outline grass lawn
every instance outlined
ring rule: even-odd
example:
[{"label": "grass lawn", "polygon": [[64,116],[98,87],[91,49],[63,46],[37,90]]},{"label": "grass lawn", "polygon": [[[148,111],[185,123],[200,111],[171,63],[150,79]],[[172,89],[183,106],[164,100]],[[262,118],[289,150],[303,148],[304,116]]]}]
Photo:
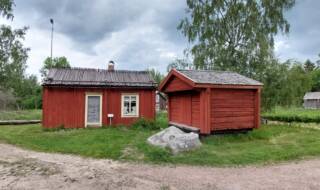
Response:
[{"label": "grass lawn", "polygon": [[263,117],[270,120],[280,121],[289,122],[311,122],[320,123],[320,110],[313,109],[295,108],[290,108],[276,107],[273,111],[267,112],[262,114]]},{"label": "grass lawn", "polygon": [[217,166],[224,166],[271,163],[279,161],[295,160],[311,156],[316,156],[320,155],[320,130],[295,126],[283,125],[269,125],[245,134],[222,135],[206,137],[202,139],[203,146],[197,150],[177,155],[173,155],[167,150],[151,146],[146,143],[146,139],[152,134],[156,133],[158,130],[142,129],[135,128],[131,129],[123,127],[115,128],[85,129],[62,130],[56,131],[45,131],[38,125],[27,125],[25,126],[0,126],[0,142],[4,142],[39,151],[66,153],[98,158],[109,158],[117,160],[136,161],[154,163],[164,163]]},{"label": "grass lawn", "polygon": [[0,111],[0,120],[41,120],[42,112],[42,110],[38,109],[40,110],[28,110],[10,111]]}]

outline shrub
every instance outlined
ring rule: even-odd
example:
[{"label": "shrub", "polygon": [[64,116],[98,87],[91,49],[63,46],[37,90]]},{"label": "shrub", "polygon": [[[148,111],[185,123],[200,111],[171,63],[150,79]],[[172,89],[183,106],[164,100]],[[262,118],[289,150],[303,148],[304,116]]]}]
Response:
[{"label": "shrub", "polygon": [[270,111],[262,114],[263,117],[270,120],[280,121],[287,122],[304,122],[306,123],[311,122],[320,123],[320,112],[319,110],[315,110],[299,108],[291,108],[277,107],[272,111]]},{"label": "shrub", "polygon": [[158,112],[157,115],[156,119],[156,123],[160,128],[161,129],[167,128],[168,127],[168,123],[167,112],[165,112],[161,111],[163,112]]},{"label": "shrub", "polygon": [[140,128],[152,130],[160,130],[166,128],[167,128],[168,124],[167,113],[165,112],[158,112],[155,120],[151,120],[143,118],[139,118],[132,126],[132,128]]},{"label": "shrub", "polygon": [[156,130],[160,129],[160,128],[155,121],[151,120],[148,120],[144,118],[139,118],[136,122],[135,121],[131,127],[134,129],[142,128],[143,129]]}]

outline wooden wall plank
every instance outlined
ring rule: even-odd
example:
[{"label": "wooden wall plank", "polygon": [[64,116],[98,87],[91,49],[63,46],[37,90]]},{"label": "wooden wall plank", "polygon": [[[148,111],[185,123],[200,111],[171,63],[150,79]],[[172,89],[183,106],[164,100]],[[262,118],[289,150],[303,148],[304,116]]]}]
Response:
[{"label": "wooden wall plank", "polygon": [[255,123],[255,111],[256,107],[255,102],[255,90],[249,89],[212,89],[211,102],[211,107],[210,111],[212,115],[211,118],[211,130],[239,129],[240,128],[250,128],[254,127]]},{"label": "wooden wall plank", "polygon": [[63,125],[67,128],[75,128],[84,127],[85,119],[85,93],[90,92],[100,93],[103,95],[102,104],[102,121],[103,125],[109,125],[109,120],[107,116],[108,113],[113,113],[114,117],[112,121],[114,125],[115,124],[120,124],[129,125],[139,118],[121,118],[121,93],[139,93],[139,116],[148,119],[155,119],[155,90],[133,89],[99,89],[90,88],[92,89],[76,88],[50,88],[44,87],[43,102],[43,127],[57,127]]},{"label": "wooden wall plank", "polygon": [[185,91],[183,92],[175,93],[171,93],[168,95],[169,99],[169,121],[172,122],[190,126],[200,128],[200,119],[199,115],[200,113],[200,96],[199,92],[191,91]]},{"label": "wooden wall plank", "polygon": [[200,128],[200,96],[199,92],[194,92],[192,95],[192,101],[191,110],[192,120],[191,118],[192,122],[192,126],[199,128]]},{"label": "wooden wall plank", "polygon": [[170,79],[166,85],[165,90],[164,92],[169,93],[167,92],[171,92],[184,91],[191,90],[193,87],[188,84],[180,79],[176,77],[172,77],[174,78]]},{"label": "wooden wall plank", "polygon": [[257,89],[255,93],[255,128],[259,128],[260,126],[260,103],[261,93],[261,89]]}]

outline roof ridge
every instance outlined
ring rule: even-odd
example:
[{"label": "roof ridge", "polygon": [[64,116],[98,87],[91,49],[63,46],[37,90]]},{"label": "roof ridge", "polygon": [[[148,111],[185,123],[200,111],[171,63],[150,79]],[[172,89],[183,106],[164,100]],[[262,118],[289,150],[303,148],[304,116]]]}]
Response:
[{"label": "roof ridge", "polygon": [[52,68],[50,69],[63,70],[81,70],[85,71],[83,70],[92,71],[96,71],[100,72],[98,71],[111,72],[120,72],[118,73],[124,72],[139,73],[147,73],[150,71],[134,70],[118,70],[110,71],[106,69],[93,68],[79,67],[73,67],[69,68]]},{"label": "roof ridge", "polygon": [[204,69],[200,70],[196,70],[192,69],[193,70],[183,69],[177,69],[177,71],[192,71],[207,72],[211,72],[209,71],[214,72],[229,73],[237,73],[232,71],[228,71],[214,70],[202,70]]}]

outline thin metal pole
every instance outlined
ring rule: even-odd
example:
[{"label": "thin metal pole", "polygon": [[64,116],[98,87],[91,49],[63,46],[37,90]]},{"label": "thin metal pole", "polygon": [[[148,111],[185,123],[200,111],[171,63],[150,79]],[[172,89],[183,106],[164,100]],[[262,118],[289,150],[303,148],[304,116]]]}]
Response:
[{"label": "thin metal pole", "polygon": [[53,50],[53,38],[54,24],[53,19],[50,19],[51,25],[52,23],[51,37],[51,65],[53,60],[52,61],[53,52],[52,54]]}]

